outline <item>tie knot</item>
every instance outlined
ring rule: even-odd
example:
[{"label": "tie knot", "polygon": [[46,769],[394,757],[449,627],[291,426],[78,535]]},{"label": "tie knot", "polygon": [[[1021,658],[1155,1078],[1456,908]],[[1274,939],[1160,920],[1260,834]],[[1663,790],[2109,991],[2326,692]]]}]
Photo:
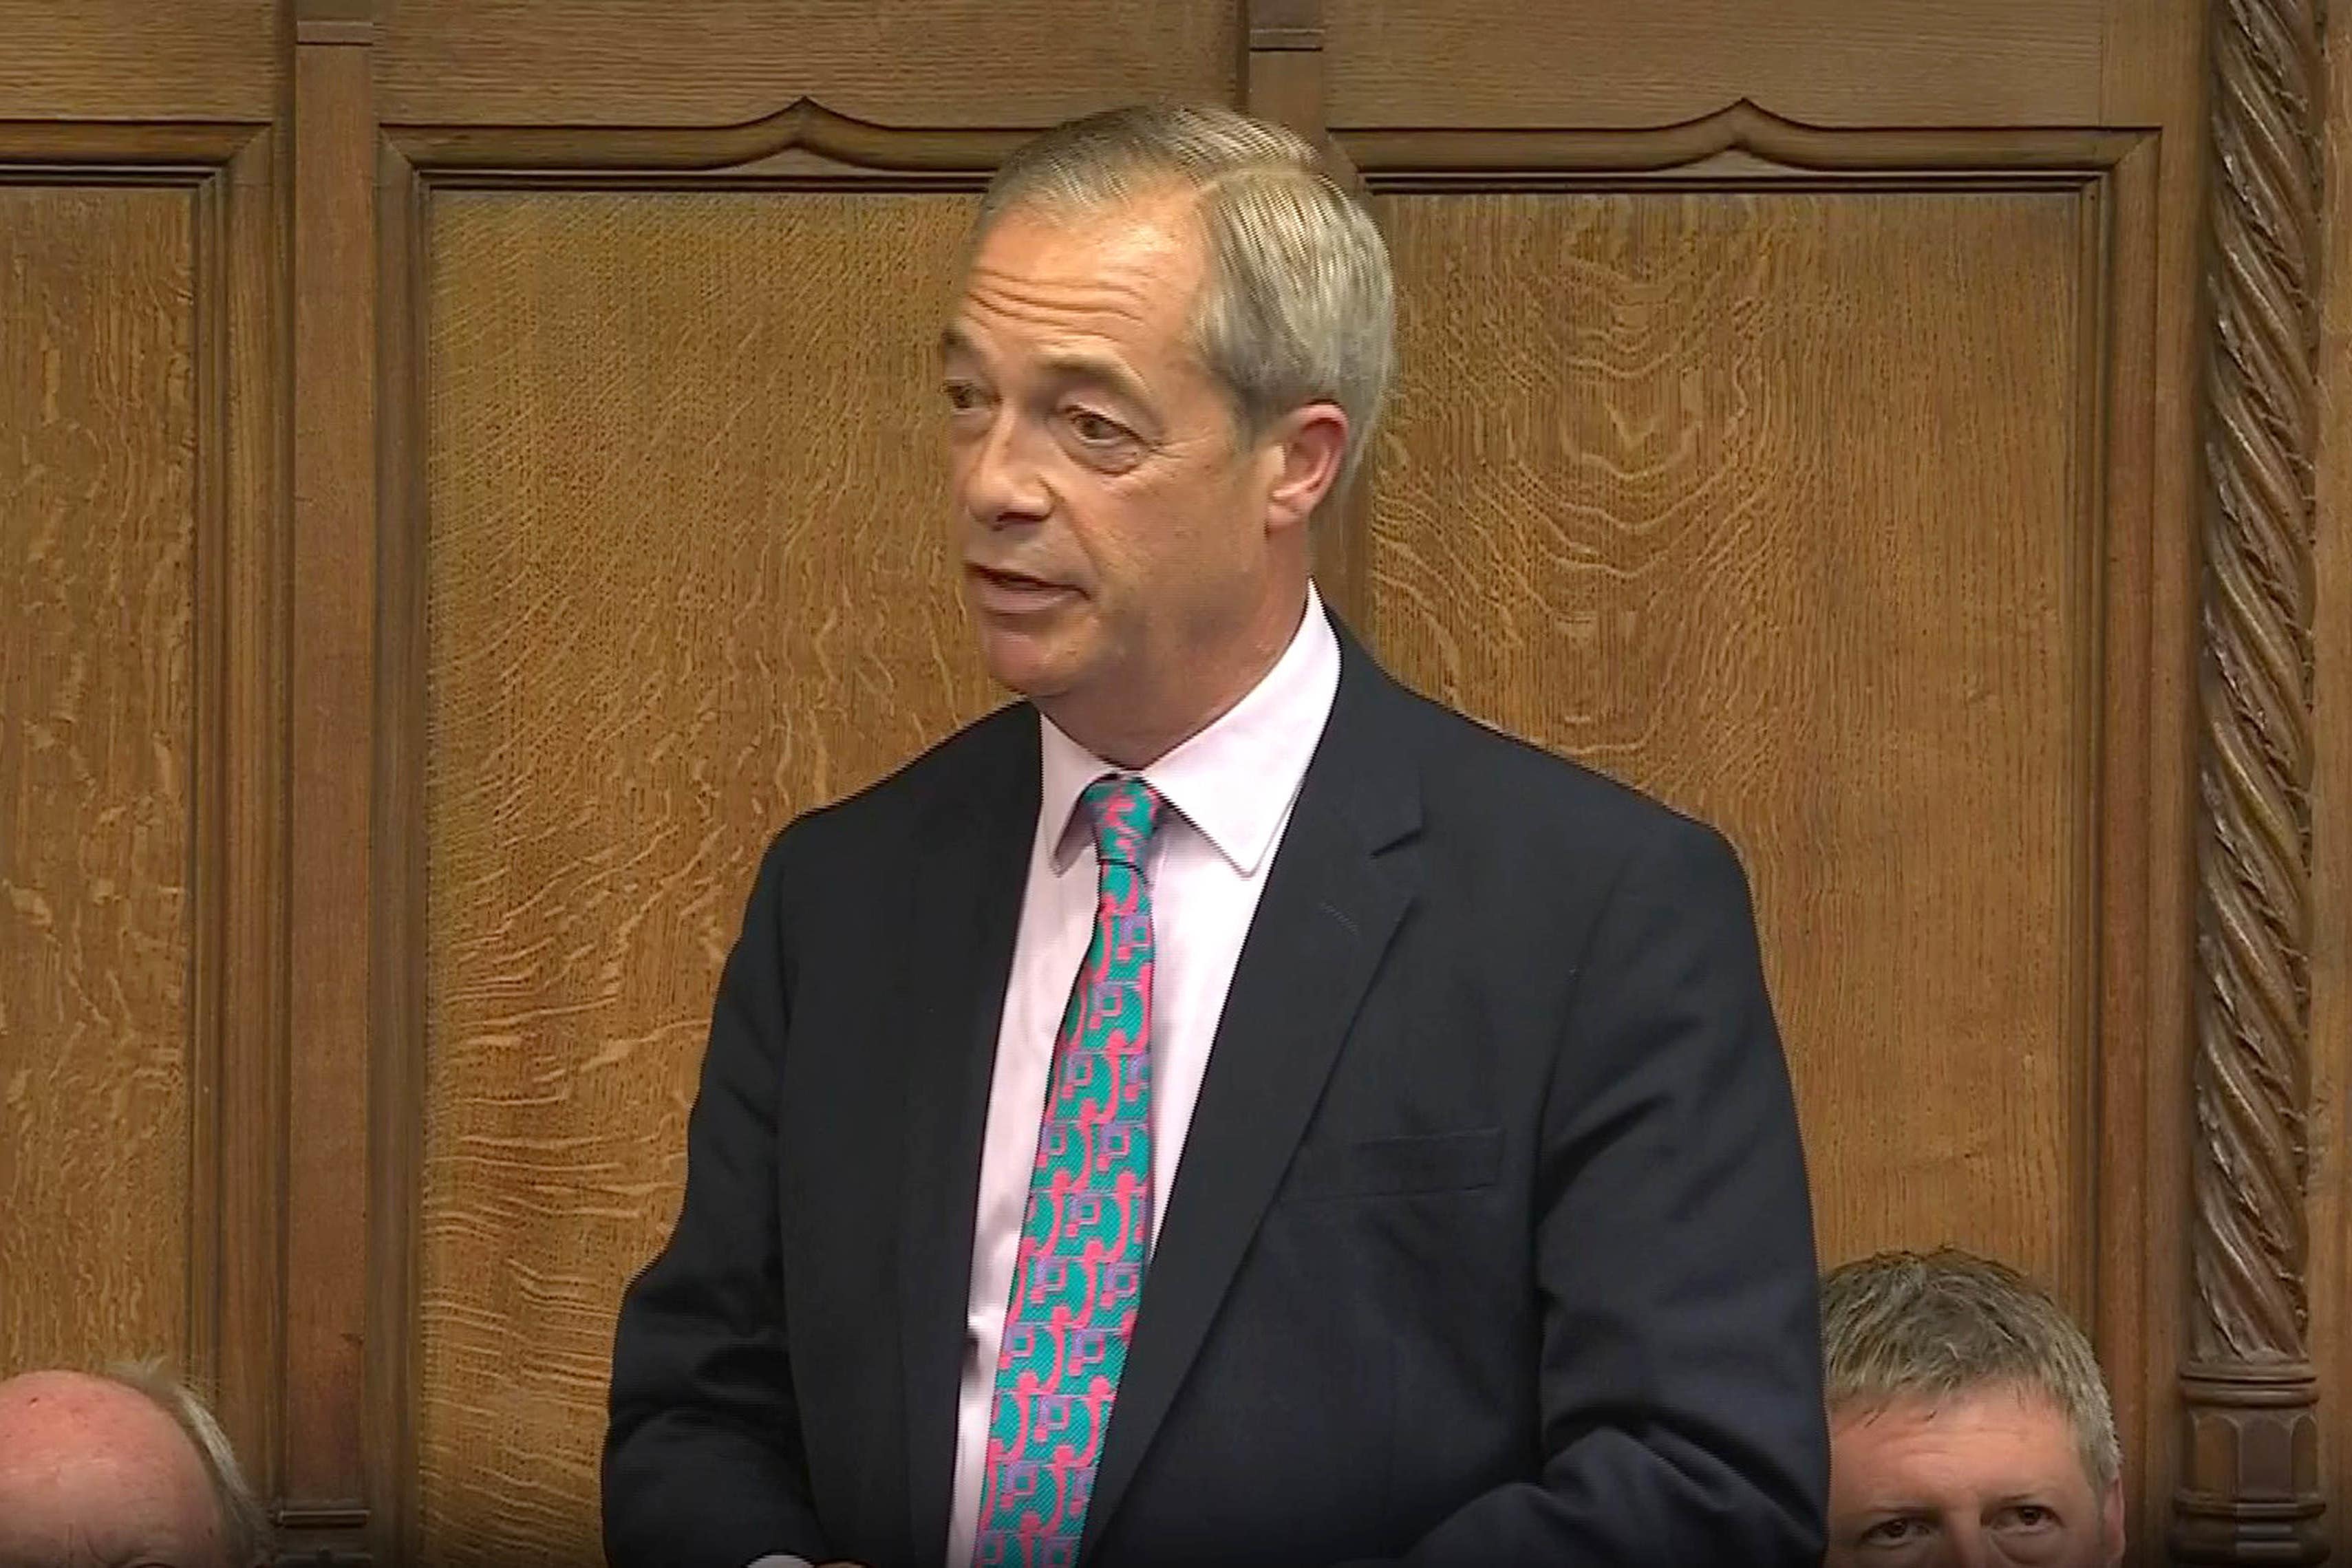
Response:
[{"label": "tie knot", "polygon": [[1140,870],[1144,854],[1163,814],[1164,801],[1140,777],[1106,776],[1088,785],[1081,795],[1081,805],[1088,815],[1099,862],[1122,864]]}]

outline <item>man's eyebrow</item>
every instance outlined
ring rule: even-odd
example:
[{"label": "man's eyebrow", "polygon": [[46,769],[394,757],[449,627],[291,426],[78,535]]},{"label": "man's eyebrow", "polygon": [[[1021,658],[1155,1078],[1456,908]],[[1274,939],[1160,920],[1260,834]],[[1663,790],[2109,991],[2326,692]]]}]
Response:
[{"label": "man's eyebrow", "polygon": [[[1139,407],[1150,405],[1142,384],[1124,363],[1110,356],[1071,349],[1050,350],[1040,356],[1037,362],[1046,372],[1063,381],[1086,382],[1103,387]],[[942,329],[938,342],[941,361],[979,357],[979,350],[962,329],[952,324]]]},{"label": "man's eyebrow", "polygon": [[1048,371],[1066,380],[1086,382],[1102,386],[1139,405],[1149,403],[1140,383],[1121,361],[1107,357],[1073,350],[1045,353],[1041,361]]}]

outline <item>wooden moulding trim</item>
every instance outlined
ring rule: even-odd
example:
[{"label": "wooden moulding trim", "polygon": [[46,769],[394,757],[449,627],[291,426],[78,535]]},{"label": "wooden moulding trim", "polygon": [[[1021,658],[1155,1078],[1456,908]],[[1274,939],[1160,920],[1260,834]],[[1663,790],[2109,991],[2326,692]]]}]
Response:
[{"label": "wooden moulding trim", "polygon": [[72,171],[78,179],[111,169],[124,175],[156,183],[205,177],[226,164],[268,126],[258,122],[109,122],[16,120],[0,120],[0,161],[14,164],[47,165]]},{"label": "wooden moulding trim", "polygon": [[368,1253],[370,1260],[363,1433],[371,1465],[366,1499],[369,1549],[378,1563],[404,1563],[415,1561],[416,1344],[424,1112],[425,865],[424,787],[425,637],[421,418],[424,400],[419,289],[425,268],[422,181],[394,146],[379,141],[378,162],[377,641],[375,701],[376,749],[371,800],[371,884],[376,891],[371,928]]},{"label": "wooden moulding trim", "polygon": [[898,129],[853,119],[803,98],[773,114],[736,125],[711,128],[536,126],[384,126],[386,140],[415,168],[425,173],[493,171],[605,172],[688,172],[728,170],[796,149],[856,169],[982,179],[1035,129]]},{"label": "wooden moulding trim", "polygon": [[1744,153],[1787,169],[1831,173],[1886,172],[2086,174],[2111,169],[2152,131],[2105,128],[2001,128],[1841,129],[1809,125],[1781,118],[1745,99],[1703,117],[1664,127],[1591,130],[1335,129],[1333,136],[1365,176],[1432,175],[1472,180],[1516,172],[1641,173],[1677,169],[1727,153]]},{"label": "wooden moulding trim", "polygon": [[1322,50],[1326,36],[1322,0],[1248,0],[1245,49],[1255,53]]},{"label": "wooden moulding trim", "polygon": [[207,454],[219,471],[216,602],[226,622],[212,652],[222,660],[219,697],[205,710],[218,727],[220,759],[206,770],[219,790],[217,890],[199,905],[218,925],[215,1042],[219,1105],[214,1108],[213,1341],[215,1408],[236,1443],[265,1467],[276,1446],[282,1391],[284,1153],[289,946],[287,920],[289,788],[287,727],[290,546],[285,408],[275,371],[288,318],[275,259],[283,211],[274,176],[283,159],[278,132],[264,129],[246,137],[198,200],[213,209],[205,229],[217,258],[209,270],[220,340],[205,353],[219,383],[211,415],[225,435]]},{"label": "wooden moulding trim", "polygon": [[194,188],[193,373],[195,416],[195,514],[192,553],[193,661],[188,1082],[190,1085],[184,1371],[217,1402],[223,1279],[225,1061],[227,923],[235,912],[229,886],[230,803],[227,788],[234,738],[228,734],[231,674],[228,546],[232,531],[228,468],[232,413],[229,355],[229,242],[225,172],[215,169]]}]

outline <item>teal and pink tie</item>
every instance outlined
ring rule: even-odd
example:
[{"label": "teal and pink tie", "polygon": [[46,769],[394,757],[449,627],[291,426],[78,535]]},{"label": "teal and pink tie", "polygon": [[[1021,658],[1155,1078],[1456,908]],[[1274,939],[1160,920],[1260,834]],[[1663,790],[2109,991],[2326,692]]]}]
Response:
[{"label": "teal and pink tie", "polygon": [[1066,1568],[1074,1563],[1139,1298],[1151,1223],[1150,1038],[1153,935],[1143,861],[1165,804],[1140,779],[1106,777],[1087,787],[1079,802],[1093,826],[1100,872],[1093,934],[1056,1036],[991,1410],[973,1568]]}]

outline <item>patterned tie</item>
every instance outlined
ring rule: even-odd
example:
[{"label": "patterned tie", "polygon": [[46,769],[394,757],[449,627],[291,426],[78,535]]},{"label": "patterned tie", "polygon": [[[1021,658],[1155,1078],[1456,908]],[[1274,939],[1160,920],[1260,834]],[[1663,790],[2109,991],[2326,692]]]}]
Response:
[{"label": "patterned tie", "polygon": [[1099,867],[1095,927],[1057,1034],[992,1397],[974,1568],[1067,1568],[1075,1560],[1138,1304],[1150,1230],[1151,1185],[1150,1065],[1153,936],[1142,862],[1165,803],[1139,779],[1106,777],[1087,787],[1080,800],[1094,827]]}]

